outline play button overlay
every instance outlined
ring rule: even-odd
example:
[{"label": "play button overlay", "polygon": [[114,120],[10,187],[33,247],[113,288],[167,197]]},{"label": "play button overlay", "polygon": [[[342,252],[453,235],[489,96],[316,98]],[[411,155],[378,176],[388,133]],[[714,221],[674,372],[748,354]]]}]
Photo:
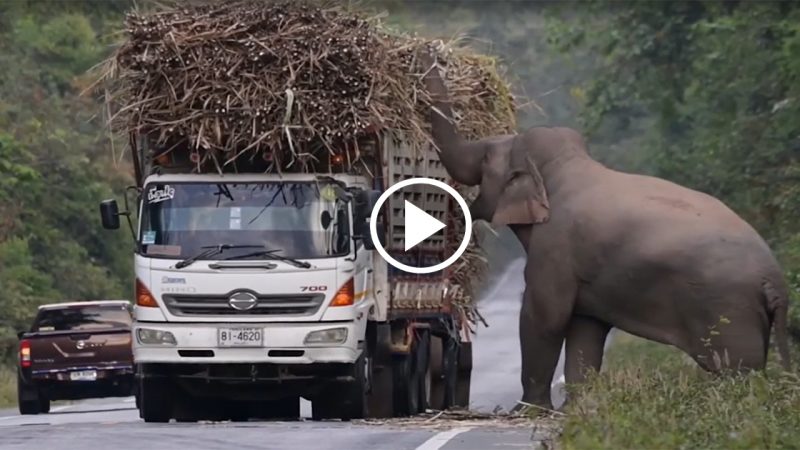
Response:
[{"label": "play button overlay", "polygon": [[406,230],[404,246],[406,251],[410,249],[445,227],[446,225],[405,199],[404,212],[404,221]]},{"label": "play button overlay", "polygon": [[[395,184],[381,194],[371,213],[369,226],[372,240],[376,244],[375,248],[387,263],[400,270],[411,273],[424,274],[440,271],[448,267],[460,258],[469,244],[472,230],[472,219],[466,202],[454,188],[438,180],[427,178],[411,178]],[[459,246],[449,258],[435,265],[424,267],[410,266],[397,260],[381,245],[376,226],[379,215],[385,203],[396,192],[415,185],[424,185],[431,186],[445,192],[455,200],[465,219],[464,233]],[[428,213],[417,203],[405,200],[403,205],[404,221],[404,250],[408,251],[448,226]]]}]

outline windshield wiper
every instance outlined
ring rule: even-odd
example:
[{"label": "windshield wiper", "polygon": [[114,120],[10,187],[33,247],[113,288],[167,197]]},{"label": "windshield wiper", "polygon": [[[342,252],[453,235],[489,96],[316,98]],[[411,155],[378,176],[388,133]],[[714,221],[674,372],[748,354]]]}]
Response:
[{"label": "windshield wiper", "polygon": [[286,262],[300,268],[311,268],[311,264],[307,262],[292,258],[281,256],[274,253],[281,251],[281,249],[273,249],[271,250],[265,250],[248,253],[241,255],[234,255],[224,259],[227,260],[231,260],[248,258],[253,257],[267,257],[265,258]]},{"label": "windshield wiper", "polygon": [[196,255],[176,263],[175,268],[177,269],[181,269],[190,265],[202,258],[206,258],[221,253],[225,250],[229,249],[248,248],[263,248],[263,245],[242,245],[220,244],[221,245],[209,246],[203,246],[204,251]]}]

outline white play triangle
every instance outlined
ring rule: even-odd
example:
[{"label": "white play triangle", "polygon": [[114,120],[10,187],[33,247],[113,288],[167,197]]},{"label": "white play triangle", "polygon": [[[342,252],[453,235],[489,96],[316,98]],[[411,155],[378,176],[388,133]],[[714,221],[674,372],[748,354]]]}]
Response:
[{"label": "white play triangle", "polygon": [[405,251],[406,251],[418,244],[447,226],[410,202],[406,200],[404,205]]}]

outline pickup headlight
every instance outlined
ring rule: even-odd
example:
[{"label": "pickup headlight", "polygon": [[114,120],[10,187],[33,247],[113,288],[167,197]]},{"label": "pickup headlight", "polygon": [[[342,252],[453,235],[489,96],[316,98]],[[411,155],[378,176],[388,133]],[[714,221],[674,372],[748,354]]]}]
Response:
[{"label": "pickup headlight", "polygon": [[334,328],[310,332],[305,338],[303,343],[307,344],[343,344],[347,339],[348,332],[346,328]]},{"label": "pickup headlight", "polygon": [[178,345],[175,337],[172,332],[153,329],[143,328],[138,328],[136,331],[138,343],[146,345]]}]

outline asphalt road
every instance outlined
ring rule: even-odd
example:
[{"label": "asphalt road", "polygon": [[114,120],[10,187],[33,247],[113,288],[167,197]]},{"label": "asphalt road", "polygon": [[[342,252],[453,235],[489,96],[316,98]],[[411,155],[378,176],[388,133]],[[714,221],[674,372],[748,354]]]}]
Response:
[{"label": "asphalt road", "polygon": [[[536,443],[541,437],[530,424],[510,424],[493,421],[390,421],[375,424],[307,421],[291,422],[199,423],[145,424],[140,420],[132,398],[110,398],[83,401],[69,404],[54,404],[49,414],[33,416],[19,416],[15,410],[0,411],[0,449],[43,448],[78,449],[105,448],[147,450],[178,448],[205,449],[305,449],[468,450],[537,448]],[[485,292],[480,311],[489,324],[488,328],[480,327],[475,340],[472,385],[472,409],[487,411],[512,408],[521,395],[519,377],[520,359],[517,332],[517,320],[522,289],[522,259],[512,263]],[[310,403],[303,401],[301,414],[306,418],[310,416]]]}]

